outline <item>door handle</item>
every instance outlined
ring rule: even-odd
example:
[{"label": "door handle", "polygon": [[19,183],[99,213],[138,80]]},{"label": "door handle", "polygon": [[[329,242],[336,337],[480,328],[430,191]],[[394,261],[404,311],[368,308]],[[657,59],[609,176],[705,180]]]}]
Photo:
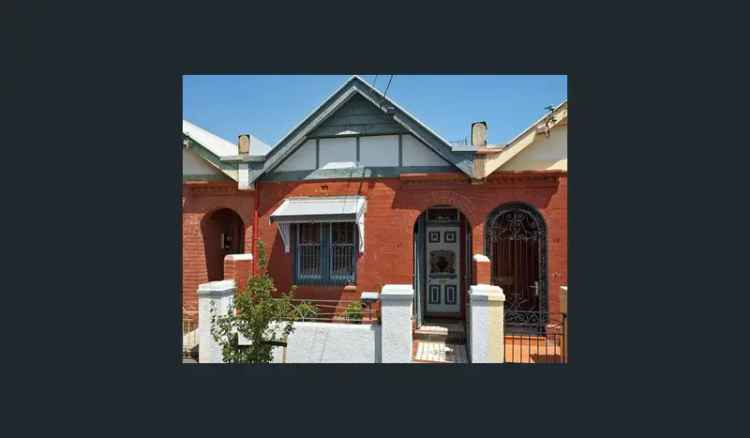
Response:
[{"label": "door handle", "polygon": [[535,281],[533,285],[527,286],[530,288],[534,289],[535,293],[535,296],[538,296],[539,294],[539,282],[537,281]]}]

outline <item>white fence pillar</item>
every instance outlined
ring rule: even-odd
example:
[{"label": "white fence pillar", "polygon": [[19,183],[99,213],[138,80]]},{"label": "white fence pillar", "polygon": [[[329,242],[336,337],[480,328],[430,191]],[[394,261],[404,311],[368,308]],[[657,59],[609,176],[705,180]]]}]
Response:
[{"label": "white fence pillar", "polygon": [[412,359],[412,311],[414,292],[412,285],[385,285],[380,293],[381,307],[381,363],[410,363]]},{"label": "white fence pillar", "polygon": [[472,363],[504,363],[504,305],[505,297],[500,287],[483,284],[470,286],[470,350]]},{"label": "white fence pillar", "polygon": [[199,317],[198,325],[199,345],[199,363],[223,363],[222,354],[220,345],[214,339],[211,333],[211,304],[214,303],[215,307],[215,315],[225,315],[234,298],[236,287],[234,280],[224,280],[200,284],[197,292]]}]

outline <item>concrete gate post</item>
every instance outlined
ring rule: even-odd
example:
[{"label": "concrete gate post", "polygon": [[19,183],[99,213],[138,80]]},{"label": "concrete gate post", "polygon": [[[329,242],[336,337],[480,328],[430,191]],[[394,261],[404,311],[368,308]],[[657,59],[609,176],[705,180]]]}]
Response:
[{"label": "concrete gate post", "polygon": [[412,285],[403,284],[401,285],[384,285],[380,294],[381,306],[381,362],[386,363],[412,363],[412,311],[414,292]]},{"label": "concrete gate post", "polygon": [[470,329],[471,363],[504,363],[504,305],[505,297],[500,287],[484,284],[470,286]]},{"label": "concrete gate post", "polygon": [[224,280],[205,283],[200,285],[197,292],[199,317],[198,325],[199,345],[199,363],[223,363],[222,354],[220,345],[216,342],[211,334],[211,304],[214,303],[215,307],[215,315],[225,315],[234,298],[236,287],[234,280]]}]

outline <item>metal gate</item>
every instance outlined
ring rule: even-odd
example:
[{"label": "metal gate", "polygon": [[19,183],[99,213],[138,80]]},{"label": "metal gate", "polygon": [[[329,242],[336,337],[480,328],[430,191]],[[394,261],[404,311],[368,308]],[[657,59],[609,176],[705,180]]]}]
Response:
[{"label": "metal gate", "polygon": [[486,227],[487,233],[486,247],[491,263],[492,283],[501,287],[506,295],[505,314],[506,329],[513,330],[517,329],[526,330],[526,326],[543,325],[547,322],[546,253],[546,227],[541,217],[532,207],[522,204],[510,204],[499,208],[491,215]]}]

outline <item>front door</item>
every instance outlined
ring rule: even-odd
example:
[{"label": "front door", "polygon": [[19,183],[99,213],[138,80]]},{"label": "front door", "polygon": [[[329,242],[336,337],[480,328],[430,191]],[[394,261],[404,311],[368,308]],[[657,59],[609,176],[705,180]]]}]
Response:
[{"label": "front door", "polygon": [[427,277],[426,282],[426,313],[430,315],[451,314],[456,314],[460,313],[459,291],[461,275],[459,225],[432,225],[428,224],[426,228],[425,257]]}]

